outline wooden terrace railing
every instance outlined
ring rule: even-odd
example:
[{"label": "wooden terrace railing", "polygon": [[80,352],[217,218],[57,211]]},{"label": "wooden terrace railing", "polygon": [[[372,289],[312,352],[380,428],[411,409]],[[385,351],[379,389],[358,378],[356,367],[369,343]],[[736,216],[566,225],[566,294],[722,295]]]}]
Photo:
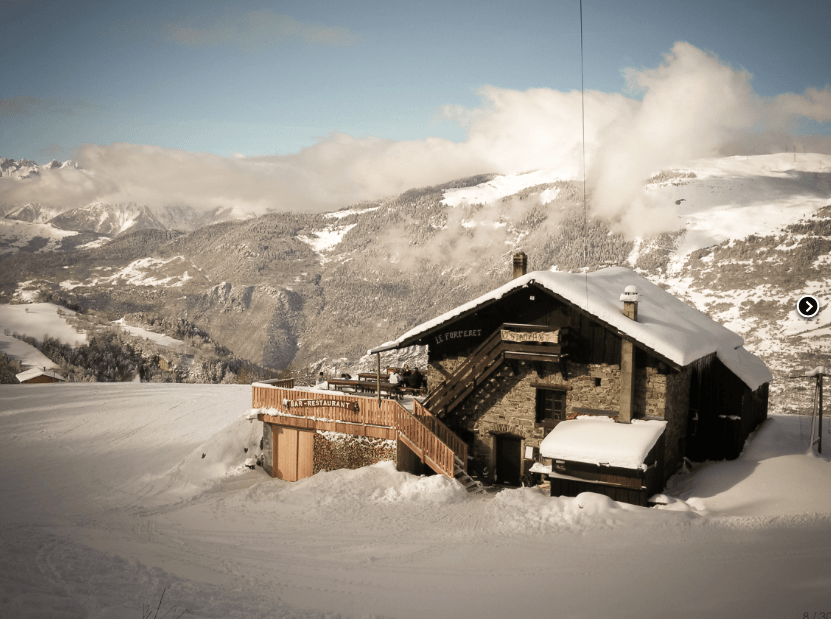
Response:
[{"label": "wooden terrace railing", "polygon": [[[290,419],[305,419],[312,422],[303,426],[313,428],[319,422],[326,425],[330,422],[360,426],[374,426],[394,428],[405,444],[438,473],[454,477],[455,467],[454,458],[459,448],[457,444],[465,444],[446,427],[421,406],[416,417],[394,400],[381,400],[380,408],[376,398],[359,397],[337,393],[306,392],[278,387],[263,383],[254,383],[252,387],[252,406],[256,409],[274,409],[275,415]],[[466,444],[461,456],[466,465]],[[456,446],[455,450],[446,443],[448,439]],[[362,434],[366,432],[352,432]]]},{"label": "wooden terrace railing", "polygon": [[284,379],[272,379],[264,381],[257,381],[262,384],[271,385],[275,387],[280,387],[288,389],[294,389],[295,379],[293,378],[286,378]]}]

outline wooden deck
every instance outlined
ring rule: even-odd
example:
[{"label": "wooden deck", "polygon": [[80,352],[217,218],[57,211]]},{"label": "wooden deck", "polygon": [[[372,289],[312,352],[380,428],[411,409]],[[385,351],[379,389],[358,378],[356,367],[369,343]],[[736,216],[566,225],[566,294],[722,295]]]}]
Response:
[{"label": "wooden deck", "polygon": [[340,432],[353,435],[400,440],[424,462],[438,473],[454,477],[457,467],[457,459],[463,463],[461,468],[466,468],[467,458],[467,445],[418,403],[415,415],[406,410],[399,402],[385,399],[378,403],[377,399],[337,393],[310,392],[284,388],[262,383],[255,383],[252,387],[252,404],[254,409],[268,409],[258,414],[258,419],[265,422],[298,428]]}]

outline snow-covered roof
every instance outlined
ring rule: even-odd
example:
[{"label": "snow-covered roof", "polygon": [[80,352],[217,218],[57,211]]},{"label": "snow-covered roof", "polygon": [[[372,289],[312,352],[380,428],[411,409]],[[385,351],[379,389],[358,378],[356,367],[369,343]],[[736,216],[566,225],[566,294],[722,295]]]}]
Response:
[{"label": "snow-covered roof", "polygon": [[561,422],[545,437],[540,446],[540,454],[547,458],[573,461],[631,469],[641,468],[647,455],[663,433],[667,422],[655,420],[634,420],[630,423],[617,423],[613,419],[603,416],[581,416],[574,419]]},{"label": "snow-covered roof", "polygon": [[45,376],[57,379],[64,382],[66,380],[59,374],[53,371],[40,368],[32,368],[15,375],[20,383],[30,380],[39,376]]},{"label": "snow-covered roof", "polygon": [[[533,283],[599,319],[679,366],[685,366],[696,360],[713,353],[732,371],[753,390],[772,379],[772,375],[761,360],[742,348],[744,341],[741,337],[634,272],[622,267],[611,267],[593,272],[588,275],[546,271],[536,271],[517,278],[494,290],[414,328],[397,339],[369,351],[373,353],[398,347],[408,341],[412,342],[421,335],[482,305],[499,299],[517,289]],[[627,286],[636,286],[638,291],[638,320],[634,321],[624,315],[620,298]]]}]

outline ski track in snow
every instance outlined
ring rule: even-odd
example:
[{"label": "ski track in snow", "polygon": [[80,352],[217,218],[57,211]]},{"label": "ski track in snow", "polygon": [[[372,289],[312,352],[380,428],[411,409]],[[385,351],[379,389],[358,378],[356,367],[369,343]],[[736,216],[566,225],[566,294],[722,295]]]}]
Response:
[{"label": "ski track in snow", "polygon": [[467,495],[455,482],[439,476],[419,477],[397,472],[391,464],[321,473],[295,484],[268,478],[262,469],[246,470],[242,461],[258,451],[262,424],[245,420],[252,396],[249,386],[116,384],[0,386],[0,464],[4,473],[0,480],[0,614],[17,617],[139,617],[142,603],[156,604],[164,586],[169,588],[165,598],[200,617],[599,617],[773,617],[801,617],[803,612],[825,611],[831,601],[831,462],[805,453],[808,419],[774,415],[756,432],[738,461],[696,465],[692,473],[674,477],[667,492],[675,498],[663,509],[643,509],[587,493],[575,498],[551,498],[534,489],[515,489],[488,496]]}]

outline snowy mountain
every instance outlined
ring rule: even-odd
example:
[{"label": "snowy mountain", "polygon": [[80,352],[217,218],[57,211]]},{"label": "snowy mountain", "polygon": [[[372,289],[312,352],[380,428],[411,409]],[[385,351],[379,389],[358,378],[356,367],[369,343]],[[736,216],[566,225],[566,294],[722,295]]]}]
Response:
[{"label": "snowy mountain", "polygon": [[199,212],[188,206],[168,206],[151,209],[156,219],[161,225],[162,229],[184,231],[193,231],[207,225],[240,219],[246,219],[252,216],[230,207],[216,207],[205,212]]},{"label": "snowy mountain", "polygon": [[0,178],[4,177],[21,179],[28,178],[33,174],[39,174],[39,167],[36,162],[23,159],[17,161],[0,156]]},{"label": "snowy mountain", "polygon": [[70,160],[62,162],[54,160],[42,166],[33,161],[22,159],[18,161],[0,156],[0,178],[6,177],[20,180],[29,178],[40,173],[41,169],[53,169],[78,168],[78,164]]},{"label": "snowy mountain", "polygon": [[[78,208],[66,205],[34,202],[0,204],[0,214],[5,219],[36,224],[50,224],[56,229],[85,233],[77,242],[60,244],[56,247],[49,242],[55,236],[49,229],[18,226],[0,226],[0,255],[20,251],[41,251],[48,246],[48,251],[73,249],[91,242],[104,242],[129,230],[151,229],[193,231],[207,225],[233,220],[251,218],[252,214],[233,207],[217,206],[206,211],[198,211],[187,205],[177,205],[154,207],[133,203],[112,203],[96,201]],[[44,166],[32,161],[0,158],[0,182],[15,189],[13,195],[25,194],[26,183],[49,183],[49,174],[64,174],[58,171],[70,169],[86,175],[93,174],[71,161],[60,162],[54,160]],[[21,245],[21,239],[27,240]]]},{"label": "snowy mountain", "polygon": [[86,231],[113,237],[129,230],[133,231],[145,229],[165,229],[164,225],[160,222],[148,207],[134,204],[109,204],[96,202],[86,206],[66,211],[51,219],[50,223],[57,228],[81,232]]},{"label": "snowy mountain", "polygon": [[48,222],[66,210],[58,207],[36,203],[31,203],[13,209],[5,214],[5,218],[24,222],[44,224]]},{"label": "snowy mountain", "polygon": [[[629,266],[743,336],[748,349],[762,356],[780,378],[793,369],[829,365],[826,352],[831,342],[831,311],[808,323],[794,316],[795,301],[803,294],[816,294],[826,307],[830,289],[824,272],[831,261],[831,162],[816,154],[786,154],[706,160],[689,167],[656,172],[644,188],[643,201],[678,221],[670,233],[628,239],[598,215],[589,195],[589,221],[583,221],[582,185],[553,169],[513,175],[482,175],[439,186],[413,189],[395,197],[357,204],[329,214],[273,213],[256,218],[228,221],[186,233],[164,231],[164,227],[198,225],[200,216],[184,207],[168,210],[166,217],[133,205],[108,218],[102,206],[66,226],[86,227],[95,238],[51,241],[32,253],[6,256],[0,286],[0,300],[44,290],[77,304],[112,312],[112,319],[137,311],[190,319],[237,355],[265,365],[345,369],[357,364],[368,347],[394,338],[413,327],[508,281],[510,256],[518,248],[528,253],[530,270],[577,271],[615,265]],[[99,248],[102,230],[119,235]]]}]

